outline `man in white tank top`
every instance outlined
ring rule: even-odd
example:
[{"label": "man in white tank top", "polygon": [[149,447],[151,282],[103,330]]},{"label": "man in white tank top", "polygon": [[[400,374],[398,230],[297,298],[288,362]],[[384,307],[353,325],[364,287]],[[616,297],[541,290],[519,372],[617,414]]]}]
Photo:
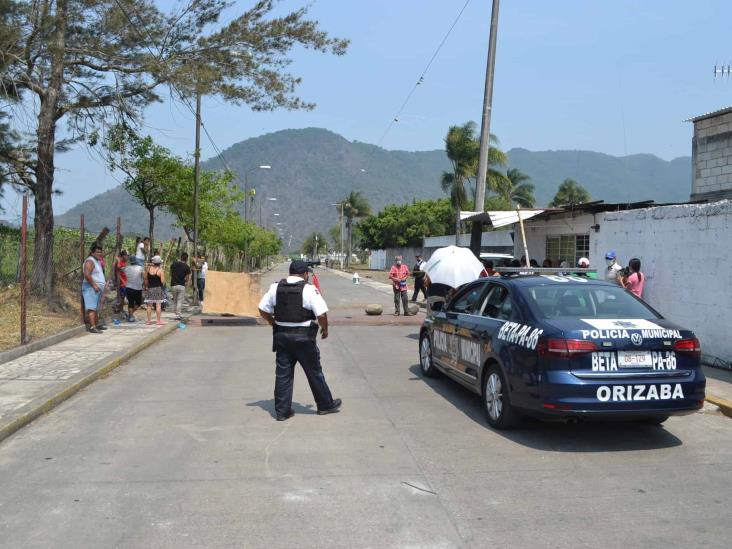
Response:
[{"label": "man in white tank top", "polygon": [[103,257],[102,247],[98,244],[93,244],[91,251],[91,255],[84,261],[83,270],[82,293],[87,319],[87,330],[92,333],[102,333],[98,325],[99,315],[98,310],[102,301],[102,297],[106,281],[101,261]]}]

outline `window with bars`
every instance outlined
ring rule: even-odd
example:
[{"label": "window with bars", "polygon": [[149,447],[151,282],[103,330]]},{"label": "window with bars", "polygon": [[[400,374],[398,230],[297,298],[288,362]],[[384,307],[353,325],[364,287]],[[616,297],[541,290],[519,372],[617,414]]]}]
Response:
[{"label": "window with bars", "polygon": [[576,266],[577,262],[580,257],[585,257],[589,258],[589,234],[581,234],[577,235],[568,235],[546,236],[546,258],[551,260],[553,265],[557,266],[563,261],[568,261],[572,266]]}]

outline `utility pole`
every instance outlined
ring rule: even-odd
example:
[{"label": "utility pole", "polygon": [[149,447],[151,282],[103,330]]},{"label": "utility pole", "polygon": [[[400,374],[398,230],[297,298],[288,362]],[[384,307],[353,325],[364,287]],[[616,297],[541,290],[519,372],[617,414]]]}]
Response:
[{"label": "utility pole", "polygon": [[341,271],[345,270],[344,269],[344,209],[345,203],[341,203],[340,222],[341,241],[340,242],[341,246],[340,247],[340,263]]},{"label": "utility pole", "polygon": [[[480,140],[480,148],[477,179],[475,194],[475,211],[484,212],[486,179],[488,164],[488,155],[490,144],[490,129],[496,49],[499,8],[499,0],[493,0],[492,7],[487,63]],[[476,257],[480,256],[482,229],[482,222],[473,222],[471,234],[471,249]]]},{"label": "utility pole", "polygon": [[[200,138],[201,116],[201,95],[200,90],[196,90],[196,97],[195,147],[194,158],[194,194],[193,198],[194,204],[193,241],[193,262],[197,261],[198,255],[199,195],[200,161]],[[194,304],[198,305],[199,301],[197,285],[198,273],[198,269],[193,269],[194,300]]]}]

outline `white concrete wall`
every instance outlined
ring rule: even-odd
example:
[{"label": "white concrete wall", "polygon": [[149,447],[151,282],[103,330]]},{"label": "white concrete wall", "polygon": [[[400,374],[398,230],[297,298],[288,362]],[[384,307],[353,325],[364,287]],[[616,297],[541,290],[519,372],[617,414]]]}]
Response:
[{"label": "white concrete wall", "polygon": [[608,212],[597,216],[601,227],[595,238],[600,250],[615,249],[622,265],[626,265],[631,257],[638,257],[642,263],[642,271],[647,277],[643,298],[666,317],[694,331],[700,339],[704,352],[719,357],[728,362],[732,360],[732,341],[730,325],[732,321],[732,202],[727,200],[709,204],[669,206],[619,212]]},{"label": "white concrete wall", "polygon": [[[592,267],[602,268],[604,261],[604,251],[597,251],[595,242],[597,234],[591,227],[596,223],[595,219],[600,217],[592,214],[579,214],[573,217],[570,213],[553,216],[547,219],[532,219],[525,222],[526,239],[530,259],[535,259],[541,264],[546,257],[546,236],[590,234],[590,259]],[[515,224],[514,257],[519,258],[525,255],[519,224]]]}]

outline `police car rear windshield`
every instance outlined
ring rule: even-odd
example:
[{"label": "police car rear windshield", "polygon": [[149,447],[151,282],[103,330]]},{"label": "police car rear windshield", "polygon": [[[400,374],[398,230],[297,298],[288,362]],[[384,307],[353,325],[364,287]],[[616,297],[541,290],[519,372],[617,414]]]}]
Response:
[{"label": "police car rear windshield", "polygon": [[589,318],[612,319],[637,318],[659,318],[658,314],[620,287],[598,286],[591,286],[580,284],[567,283],[561,285],[541,286],[526,288],[525,292],[527,297],[532,303],[539,316],[546,319],[561,318],[574,319]]}]

